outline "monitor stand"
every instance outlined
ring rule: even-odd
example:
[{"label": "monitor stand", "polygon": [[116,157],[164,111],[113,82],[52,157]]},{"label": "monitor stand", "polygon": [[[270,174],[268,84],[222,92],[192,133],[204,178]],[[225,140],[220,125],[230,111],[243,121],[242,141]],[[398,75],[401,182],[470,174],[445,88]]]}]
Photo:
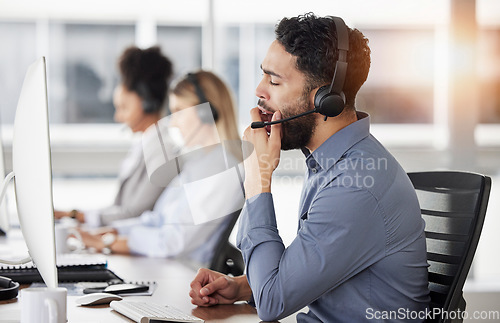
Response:
[{"label": "monitor stand", "polygon": [[[15,177],[14,172],[10,172],[5,178],[2,184],[2,187],[0,193],[0,206],[3,201],[6,191],[7,187],[11,180]],[[31,261],[32,261],[31,257],[29,257],[19,260],[10,260],[0,259],[0,263],[4,264],[13,265],[20,265],[25,264]],[[2,231],[4,236],[5,235],[4,231],[0,229],[1,233]]]},{"label": "monitor stand", "polygon": [[[0,207],[4,206],[3,203],[4,203],[4,199],[6,192],[8,186],[14,177],[14,173],[12,172],[5,176],[4,180],[0,189]],[[0,223],[3,225],[5,230],[9,230],[9,227],[7,219],[8,214],[0,214],[1,217],[5,217],[0,219]],[[0,236],[5,236],[6,232],[0,227]],[[6,212],[8,208],[4,207],[0,209],[0,212]],[[5,222],[7,223],[2,223]]]}]

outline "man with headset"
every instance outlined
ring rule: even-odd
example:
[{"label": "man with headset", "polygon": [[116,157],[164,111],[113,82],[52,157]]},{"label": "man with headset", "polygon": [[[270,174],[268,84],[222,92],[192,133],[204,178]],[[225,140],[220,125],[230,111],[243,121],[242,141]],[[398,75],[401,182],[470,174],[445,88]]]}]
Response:
[{"label": "man with headset", "polygon": [[[276,39],[271,45],[261,65],[263,78],[256,90],[258,107],[251,110],[253,125],[245,130],[243,139],[253,143],[254,151],[245,161],[245,206],[242,212],[237,241],[246,263],[246,275],[232,278],[206,269],[200,270],[191,285],[192,304],[207,306],[245,300],[254,302],[260,319],[268,321],[280,319],[308,306],[310,312],[297,314],[297,322],[358,322],[368,320],[398,321],[412,318],[423,319],[429,300],[424,224],[415,192],[405,172],[390,153],[369,133],[369,115],[355,110],[355,96],[367,77],[370,63],[370,51],[367,40],[359,30],[348,28],[339,17],[317,17],[312,14],[282,19],[275,29]],[[281,149],[301,149],[306,156],[307,172],[300,203],[298,232],[293,242],[285,248],[278,233],[271,192],[271,176],[279,161]]]}]

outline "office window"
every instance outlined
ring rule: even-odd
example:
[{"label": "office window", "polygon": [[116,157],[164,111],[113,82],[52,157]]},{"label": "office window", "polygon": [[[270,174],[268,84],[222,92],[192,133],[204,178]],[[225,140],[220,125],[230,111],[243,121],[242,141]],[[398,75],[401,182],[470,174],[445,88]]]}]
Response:
[{"label": "office window", "polygon": [[0,51],[0,121],[4,124],[12,124],[14,121],[15,112],[26,69],[36,58],[36,24],[33,22],[29,23],[13,22],[0,22],[0,37],[2,49]]},{"label": "office window", "polygon": [[500,29],[486,29],[479,32],[478,47],[478,60],[479,82],[479,122],[489,124],[500,123]]},{"label": "office window", "polygon": [[118,81],[117,58],[126,47],[134,44],[135,36],[135,25],[70,24],[54,22],[50,25],[49,43],[50,57],[48,63],[50,71],[48,77],[49,85],[49,98],[51,110],[51,122],[60,123],[113,123],[114,108],[112,104],[112,92]]},{"label": "office window", "polygon": [[[371,114],[373,123],[432,123],[434,111],[434,33],[433,29],[413,30],[373,29],[360,27],[367,38],[372,52],[372,64],[367,82],[362,87],[357,98],[357,108]],[[250,121],[248,110],[256,105],[255,89],[262,76],[260,65],[267,52],[268,47],[275,38],[274,32],[275,24],[241,24],[237,26],[228,25],[218,31],[216,42],[216,69],[222,73],[230,83],[238,98],[240,126],[246,126]]]},{"label": "office window", "polygon": [[214,53],[215,57],[214,68],[219,75],[227,84],[233,92],[235,102],[238,102],[240,97],[240,91],[249,90],[247,89],[240,89],[240,77],[242,68],[240,58],[240,27],[236,25],[226,25],[216,30],[215,40],[216,44]]},{"label": "office window", "polygon": [[433,115],[434,41],[434,32],[430,30],[388,30],[366,29],[360,27],[363,33],[369,40],[369,45],[371,49],[371,66],[367,81],[362,87],[357,97],[357,109],[369,112],[373,123],[433,123]]},{"label": "office window", "polygon": [[202,43],[202,31],[200,26],[157,26],[157,39],[158,45],[160,45],[164,54],[173,62],[175,77],[180,76],[192,70],[199,69],[201,65]]},{"label": "office window", "polygon": [[255,96],[255,89],[260,81],[262,74],[260,66],[269,46],[274,39],[274,26],[270,24],[256,24],[247,23],[238,25],[228,24],[221,26],[216,30],[215,63],[215,69],[228,84],[233,91],[238,110],[238,117],[240,130],[245,129],[250,122],[249,110],[256,106],[257,99]]},{"label": "office window", "polygon": [[[240,31],[241,29],[239,25],[223,25],[217,27],[215,31],[214,62],[214,71],[228,86],[232,92],[236,108],[236,113],[237,121],[244,114],[246,109],[245,104],[241,104],[240,98],[241,99],[249,89],[242,88],[240,82],[240,78],[244,73],[244,66],[242,66],[240,47],[241,36]],[[242,123],[238,122],[240,130],[244,128]]]}]

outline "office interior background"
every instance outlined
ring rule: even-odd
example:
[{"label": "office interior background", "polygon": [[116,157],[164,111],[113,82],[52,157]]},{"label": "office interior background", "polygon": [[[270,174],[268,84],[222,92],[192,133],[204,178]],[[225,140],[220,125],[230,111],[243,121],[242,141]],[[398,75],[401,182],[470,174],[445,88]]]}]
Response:
[{"label": "office interior background", "polygon": [[[38,57],[47,56],[49,109],[54,185],[54,204],[56,208],[90,208],[104,205],[112,201],[119,164],[134,137],[124,126],[113,122],[112,92],[118,82],[117,59],[125,47],[135,44],[140,47],[159,45],[175,64],[175,76],[200,68],[212,69],[232,87],[238,108],[239,129],[242,133],[250,121],[248,110],[256,105],[255,89],[261,77],[260,64],[274,36],[274,26],[283,16],[293,16],[311,11],[318,15],[335,15],[343,17],[348,25],[359,29],[367,36],[372,52],[372,64],[368,79],[357,97],[357,109],[371,113],[372,132],[396,157],[407,171],[462,170],[483,173],[492,177],[493,183],[489,206],[480,243],[466,287],[470,291],[500,292],[500,189],[497,184],[500,179],[500,0],[360,0],[344,1],[332,0],[312,1],[170,0],[44,1],[26,0],[16,1],[0,0],[0,100],[1,136],[7,170],[11,169],[11,144],[14,115],[26,68]],[[285,244],[290,243],[295,234],[298,202],[304,170],[301,152],[285,152],[273,183],[278,222]]]}]

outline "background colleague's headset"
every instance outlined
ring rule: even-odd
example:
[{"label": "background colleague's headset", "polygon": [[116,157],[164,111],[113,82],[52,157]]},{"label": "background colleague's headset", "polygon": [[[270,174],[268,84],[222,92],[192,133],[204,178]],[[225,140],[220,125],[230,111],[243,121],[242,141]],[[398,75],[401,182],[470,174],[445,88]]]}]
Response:
[{"label": "background colleague's headset", "polygon": [[194,86],[196,94],[200,104],[208,102],[211,110],[203,109],[196,109],[199,117],[202,123],[209,124],[215,122],[217,122],[218,118],[218,112],[214,106],[206,97],[199,83],[198,79],[196,75],[192,73],[187,73],[186,80],[190,82]]},{"label": "background colleague's headset", "polygon": [[19,288],[19,283],[13,281],[9,278],[1,276],[0,277],[0,300],[8,300],[17,297]]},{"label": "background colleague's headset", "polygon": [[159,111],[161,111],[160,110],[162,106],[162,102],[154,98],[145,82],[140,81],[137,85],[135,90],[140,97],[141,98],[143,111],[147,114],[155,113]]},{"label": "background colleague's headset", "polygon": [[329,117],[335,117],[342,113],[345,106],[345,97],[343,91],[347,70],[347,56],[349,48],[349,40],[348,29],[341,17],[332,17],[333,22],[334,22],[337,35],[337,39],[338,59],[336,63],[333,78],[331,84],[320,87],[317,91],[314,98],[314,109],[285,119],[269,122],[253,122],[251,125],[252,128],[261,128],[269,125],[281,123],[306,115],[312,113],[319,113],[325,116],[325,120]]}]

